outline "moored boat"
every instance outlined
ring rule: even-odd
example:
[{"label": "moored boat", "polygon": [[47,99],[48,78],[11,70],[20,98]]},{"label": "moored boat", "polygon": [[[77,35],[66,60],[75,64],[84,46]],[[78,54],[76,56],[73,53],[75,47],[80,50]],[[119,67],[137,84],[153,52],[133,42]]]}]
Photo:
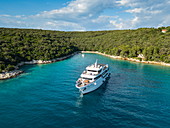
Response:
[{"label": "moored boat", "polygon": [[100,87],[107,79],[109,76],[110,75],[109,70],[109,66],[106,64],[98,64],[96,59],[96,61],[95,64],[94,64],[87,66],[85,72],[84,70],[80,77],[76,82],[76,88],[78,88],[82,94],[85,94],[93,91]]}]

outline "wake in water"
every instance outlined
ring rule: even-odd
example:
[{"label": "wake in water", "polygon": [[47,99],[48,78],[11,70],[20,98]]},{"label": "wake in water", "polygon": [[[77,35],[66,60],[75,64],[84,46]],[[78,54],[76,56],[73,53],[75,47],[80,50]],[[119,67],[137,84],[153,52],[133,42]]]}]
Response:
[{"label": "wake in water", "polygon": [[80,95],[77,99],[76,106],[76,107],[80,107],[82,104],[83,98],[83,94],[81,92]]},{"label": "wake in water", "polygon": [[83,94],[81,92],[80,94],[80,98],[83,98]]}]

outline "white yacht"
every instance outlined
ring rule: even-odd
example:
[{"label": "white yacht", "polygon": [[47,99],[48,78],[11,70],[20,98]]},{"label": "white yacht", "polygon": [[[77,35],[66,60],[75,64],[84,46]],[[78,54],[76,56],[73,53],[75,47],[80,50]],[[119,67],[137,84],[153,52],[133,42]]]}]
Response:
[{"label": "white yacht", "polygon": [[82,73],[80,77],[76,82],[76,88],[78,88],[82,94],[85,94],[95,90],[98,88],[106,81],[110,74],[109,72],[109,68],[108,65],[102,64],[98,64],[96,59],[96,63],[89,66],[85,68],[87,69]]}]

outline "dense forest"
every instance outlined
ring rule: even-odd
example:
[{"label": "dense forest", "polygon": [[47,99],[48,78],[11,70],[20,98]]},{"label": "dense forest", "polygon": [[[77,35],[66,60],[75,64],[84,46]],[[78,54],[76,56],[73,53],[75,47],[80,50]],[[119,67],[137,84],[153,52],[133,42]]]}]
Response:
[{"label": "dense forest", "polygon": [[[134,30],[123,30],[101,31],[74,32],[52,31],[48,30],[24,29],[0,28],[0,72],[3,72],[13,70],[18,63],[22,61],[41,60],[47,60],[55,58],[64,56],[72,53],[76,51],[86,50],[91,51],[97,51],[108,54],[113,55],[125,57],[136,58],[139,54],[143,54],[146,61],[148,60],[153,61],[170,63],[170,27],[162,27],[157,29],[155,28],[141,28]],[[166,29],[167,31],[166,33],[162,33],[162,29]]]}]

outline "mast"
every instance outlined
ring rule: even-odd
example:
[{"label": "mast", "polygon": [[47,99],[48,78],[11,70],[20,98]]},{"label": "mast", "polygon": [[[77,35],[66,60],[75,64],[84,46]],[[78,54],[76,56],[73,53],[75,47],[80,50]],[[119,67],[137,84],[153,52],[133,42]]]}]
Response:
[{"label": "mast", "polygon": [[96,59],[95,66],[97,69],[97,62],[98,60]]}]

